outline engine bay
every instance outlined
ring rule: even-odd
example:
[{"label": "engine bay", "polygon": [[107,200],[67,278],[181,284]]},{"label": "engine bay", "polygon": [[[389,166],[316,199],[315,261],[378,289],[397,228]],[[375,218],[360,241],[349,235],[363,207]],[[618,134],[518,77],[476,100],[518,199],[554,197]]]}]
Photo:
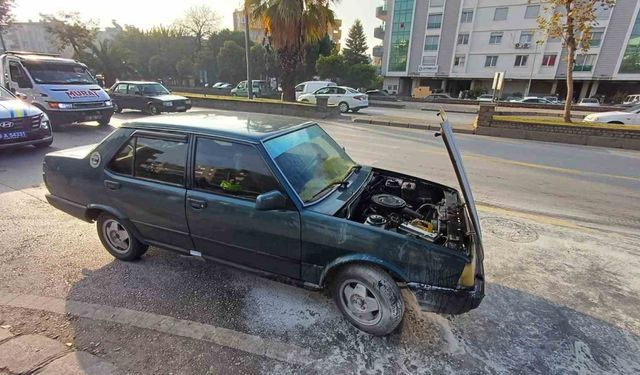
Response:
[{"label": "engine bay", "polygon": [[347,204],[338,214],[348,219],[421,239],[466,253],[468,249],[467,242],[467,225],[464,204],[460,201],[458,193],[454,190],[435,183],[394,174],[389,172],[374,171],[371,178],[358,197]]}]

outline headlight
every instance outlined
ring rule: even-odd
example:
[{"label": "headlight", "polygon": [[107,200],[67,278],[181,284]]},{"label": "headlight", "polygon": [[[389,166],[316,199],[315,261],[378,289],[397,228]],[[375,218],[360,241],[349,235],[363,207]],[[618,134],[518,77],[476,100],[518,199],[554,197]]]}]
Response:
[{"label": "headlight", "polygon": [[170,107],[174,104],[171,102],[163,102],[163,106],[168,107]]},{"label": "headlight", "polygon": [[52,102],[48,102],[48,106],[51,108],[56,109],[69,109],[73,108],[73,104],[71,103],[64,103]]},{"label": "headlight", "polygon": [[107,100],[106,102],[105,100],[105,106],[109,107],[112,106],[112,102],[111,100]]},{"label": "headlight", "polygon": [[43,129],[49,129],[50,127],[50,121],[47,115],[43,113],[40,119],[40,128]]},{"label": "headlight", "polygon": [[593,114],[589,115],[588,115],[583,119],[586,121],[595,121],[597,120],[597,116]]}]

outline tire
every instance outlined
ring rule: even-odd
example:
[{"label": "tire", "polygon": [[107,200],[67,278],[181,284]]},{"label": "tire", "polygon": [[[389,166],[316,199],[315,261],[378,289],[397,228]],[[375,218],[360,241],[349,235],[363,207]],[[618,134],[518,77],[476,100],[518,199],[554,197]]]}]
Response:
[{"label": "tire", "polygon": [[305,99],[303,99],[302,98],[301,103],[309,104],[310,103],[309,100]]},{"label": "tire", "polygon": [[46,148],[50,147],[53,142],[53,139],[50,140],[46,142],[34,144],[33,146],[37,148]]},{"label": "tire", "polygon": [[395,282],[388,273],[376,266],[360,264],[353,264],[341,268],[332,280],[332,294],[335,302],[340,310],[350,323],[364,332],[377,336],[384,336],[393,332],[401,322],[404,314],[404,303],[400,290]]},{"label": "tire", "polygon": [[623,122],[617,121],[612,121],[608,122],[608,124],[623,124]]},{"label": "tire", "polygon": [[147,113],[151,115],[159,115],[161,112],[159,108],[154,104],[149,104],[147,108]]},{"label": "tire", "polygon": [[111,116],[108,116],[101,118],[98,122],[100,126],[108,126],[110,122],[111,118]]},{"label": "tire", "polygon": [[357,113],[360,109],[361,108],[353,108],[355,109],[351,109],[351,110],[353,113]]},{"label": "tire", "polygon": [[113,107],[114,113],[121,113],[123,109],[114,101],[113,103]]},{"label": "tire", "polygon": [[99,237],[103,245],[112,256],[120,260],[127,261],[132,261],[138,259],[147,251],[148,245],[143,244],[134,236],[129,228],[119,219],[107,213],[102,213],[98,216],[97,223],[97,228]]},{"label": "tire", "polygon": [[340,102],[338,106],[341,113],[347,113],[349,111],[349,107],[348,103],[344,102]]}]

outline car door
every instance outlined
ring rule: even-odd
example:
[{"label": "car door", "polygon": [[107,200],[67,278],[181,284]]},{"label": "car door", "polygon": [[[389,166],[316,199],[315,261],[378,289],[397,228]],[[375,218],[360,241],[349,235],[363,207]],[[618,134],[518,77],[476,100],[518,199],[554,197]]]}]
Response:
[{"label": "car door", "polygon": [[293,203],[288,210],[260,211],[255,209],[255,198],[260,194],[275,190],[284,191],[271,172],[255,145],[204,137],[198,137],[195,145],[192,187],[187,191],[187,219],[195,247],[204,256],[297,279],[300,278],[300,216]]},{"label": "car door", "polygon": [[121,109],[130,108],[130,104],[128,103],[127,96],[127,84],[121,83],[112,88],[114,89],[109,93],[111,98]]},{"label": "car door", "polygon": [[330,97],[331,87],[326,87],[316,90],[311,98],[311,102],[315,104],[317,98],[326,98],[329,100]]},{"label": "car door", "polygon": [[137,84],[128,84],[127,96],[127,100],[131,109],[141,110],[145,110],[145,104],[146,104],[142,95],[142,88]]},{"label": "car door", "polygon": [[188,150],[188,137],[181,134],[140,130],[135,132],[110,161],[105,170],[104,188],[111,206],[119,210],[133,223],[144,239],[153,244],[159,244],[180,251],[187,252],[194,248],[189,232],[185,213],[186,179],[186,170]]}]

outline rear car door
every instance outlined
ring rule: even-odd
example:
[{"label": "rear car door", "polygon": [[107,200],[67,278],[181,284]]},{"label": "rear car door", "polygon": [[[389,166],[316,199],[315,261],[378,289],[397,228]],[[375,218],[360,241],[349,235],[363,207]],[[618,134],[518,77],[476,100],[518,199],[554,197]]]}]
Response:
[{"label": "rear car door", "polygon": [[142,95],[142,90],[140,85],[134,84],[128,84],[127,96],[127,100],[129,104],[129,108],[139,110],[144,110],[145,105],[145,101]]},{"label": "rear car door", "polygon": [[188,136],[183,134],[139,130],[134,132],[130,138],[110,161],[105,170],[104,188],[107,193],[111,206],[119,210],[133,223],[145,240],[153,244],[159,244],[177,250],[187,252],[194,248],[190,237],[185,214],[186,178],[186,170],[188,150]]},{"label": "rear car door", "polygon": [[292,204],[287,210],[259,211],[255,209],[255,200],[258,195],[275,190],[284,191],[268,167],[255,145],[203,137],[199,137],[195,144],[195,151],[192,186],[187,193],[187,218],[195,248],[205,256],[240,265],[298,279],[300,275],[300,218],[299,213]]},{"label": "rear car door", "polygon": [[329,99],[329,105],[337,105],[341,102],[346,100],[345,96],[346,94],[346,90],[342,88],[336,87],[331,87],[330,90],[331,88]]}]

